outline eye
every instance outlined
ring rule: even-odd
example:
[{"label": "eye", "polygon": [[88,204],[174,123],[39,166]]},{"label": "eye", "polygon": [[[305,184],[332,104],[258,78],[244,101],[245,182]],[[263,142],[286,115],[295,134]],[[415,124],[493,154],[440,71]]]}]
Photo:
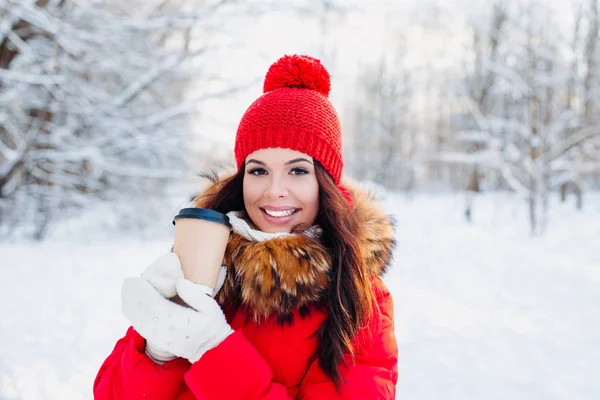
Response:
[{"label": "eye", "polygon": [[253,168],[255,169],[248,170],[247,173],[253,175],[264,175],[268,172],[265,169],[261,168]]},{"label": "eye", "polygon": [[291,170],[292,175],[302,175],[309,174],[309,171],[305,169],[301,168],[295,168]]}]

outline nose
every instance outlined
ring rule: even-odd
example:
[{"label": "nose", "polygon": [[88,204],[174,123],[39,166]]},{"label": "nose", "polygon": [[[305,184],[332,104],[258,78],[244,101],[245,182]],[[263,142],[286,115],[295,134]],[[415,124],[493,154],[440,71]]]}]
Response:
[{"label": "nose", "polygon": [[280,198],[288,196],[288,191],[285,179],[275,176],[273,176],[270,180],[268,185],[265,191],[265,197],[270,198]]}]

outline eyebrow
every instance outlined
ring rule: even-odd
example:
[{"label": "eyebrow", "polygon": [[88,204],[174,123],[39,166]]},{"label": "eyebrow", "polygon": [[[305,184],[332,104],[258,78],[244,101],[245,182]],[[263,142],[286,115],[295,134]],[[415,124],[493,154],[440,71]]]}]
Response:
[{"label": "eyebrow", "polygon": [[[296,158],[286,162],[284,165],[288,166],[289,165],[300,162],[307,162],[312,165],[313,163],[308,160],[309,159],[301,158]],[[246,164],[248,164],[253,163],[261,165],[266,166],[266,163],[263,162],[255,159],[251,159],[246,162]]]}]

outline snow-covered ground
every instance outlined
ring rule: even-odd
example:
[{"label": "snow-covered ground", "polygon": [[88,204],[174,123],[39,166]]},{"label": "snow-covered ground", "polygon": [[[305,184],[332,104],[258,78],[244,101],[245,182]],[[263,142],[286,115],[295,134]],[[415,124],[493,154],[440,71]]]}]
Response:
[{"label": "snow-covered ground", "polygon": [[[600,194],[587,196],[584,211],[576,212],[572,204],[552,203],[549,232],[543,237],[529,237],[525,205],[508,194],[495,194],[478,197],[475,208],[475,223],[464,224],[462,217],[463,196],[454,194],[416,194],[411,199],[398,195],[389,196],[385,204],[398,220],[398,247],[393,268],[386,278],[396,303],[396,330],[400,351],[398,399],[499,399],[558,399],[579,400],[600,398],[600,210]],[[136,275],[150,262],[170,247],[168,235],[164,239],[140,240],[123,237],[93,241],[78,236],[75,240],[54,239],[42,244],[20,243],[0,243],[0,400],[91,399],[93,379],[99,367],[128,325],[120,314],[119,295],[121,281],[127,276]]]}]

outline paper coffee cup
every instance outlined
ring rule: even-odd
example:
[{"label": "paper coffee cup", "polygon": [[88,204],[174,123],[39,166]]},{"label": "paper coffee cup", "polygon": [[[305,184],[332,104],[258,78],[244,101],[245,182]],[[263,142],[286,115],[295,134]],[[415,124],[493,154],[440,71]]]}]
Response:
[{"label": "paper coffee cup", "polygon": [[216,285],[232,226],[227,215],[213,210],[201,208],[184,208],[174,217],[175,233],[173,250],[180,260],[185,278],[193,282],[207,286],[214,289]]}]

